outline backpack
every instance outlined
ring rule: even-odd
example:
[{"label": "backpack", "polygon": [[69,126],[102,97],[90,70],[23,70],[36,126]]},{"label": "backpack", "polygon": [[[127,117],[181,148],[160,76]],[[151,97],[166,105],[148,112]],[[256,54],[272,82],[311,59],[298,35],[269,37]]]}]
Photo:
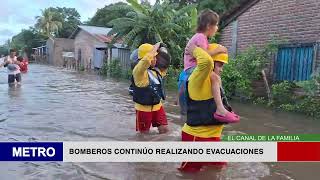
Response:
[{"label": "backpack", "polygon": [[178,81],[178,85],[179,103],[181,115],[187,115],[187,102],[188,92],[186,88],[187,88],[187,82],[190,76],[194,69],[195,68],[191,68],[185,71],[184,70],[180,73]]}]

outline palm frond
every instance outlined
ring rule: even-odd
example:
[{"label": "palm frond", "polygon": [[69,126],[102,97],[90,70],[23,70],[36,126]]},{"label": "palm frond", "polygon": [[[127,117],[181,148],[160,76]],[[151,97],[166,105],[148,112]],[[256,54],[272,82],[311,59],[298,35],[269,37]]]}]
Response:
[{"label": "palm frond", "polygon": [[134,11],[134,9],[130,6],[125,4],[121,5],[123,4],[119,5],[110,6],[109,5],[108,10],[113,11]]},{"label": "palm frond", "polygon": [[131,49],[135,49],[139,47],[139,45],[143,44],[142,43],[143,37],[142,35],[137,35],[134,39],[132,43],[131,44]]},{"label": "palm frond", "polygon": [[137,0],[127,0],[127,1],[136,12],[142,13],[147,15],[149,14],[149,10],[145,8],[145,7],[140,4],[139,4]]},{"label": "palm frond", "polygon": [[193,10],[192,8],[191,15],[191,26],[192,30],[195,30],[197,25],[197,17],[198,15],[197,10],[195,7]]},{"label": "palm frond", "polygon": [[115,26],[119,24],[126,23],[131,23],[135,21],[131,18],[124,17],[122,18],[118,18],[110,21],[109,24]]},{"label": "palm frond", "polygon": [[133,18],[137,16],[137,13],[135,11],[131,11],[127,13],[126,16],[127,17]]},{"label": "palm frond", "polygon": [[129,41],[133,41],[133,40],[137,34],[141,32],[143,29],[144,28],[134,27],[126,36],[125,34],[124,41],[128,42]]},{"label": "palm frond", "polygon": [[179,31],[183,29],[182,27],[175,23],[171,22],[170,23],[166,23],[161,25],[160,28],[161,29],[165,30],[169,29],[170,30]]},{"label": "palm frond", "polygon": [[194,5],[188,5],[182,8],[177,11],[176,12],[176,16],[181,16],[185,14],[191,13],[192,11],[192,10],[196,9],[196,5],[192,4]]}]

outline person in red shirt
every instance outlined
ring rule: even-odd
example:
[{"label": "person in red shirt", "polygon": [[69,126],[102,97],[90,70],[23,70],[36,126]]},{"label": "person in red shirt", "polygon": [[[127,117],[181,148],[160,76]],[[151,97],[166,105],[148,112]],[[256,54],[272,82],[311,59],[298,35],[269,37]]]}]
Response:
[{"label": "person in red shirt", "polygon": [[23,58],[24,57],[19,56],[17,59],[20,63],[19,67],[20,65],[20,70],[22,73],[26,73],[28,70],[28,61]]}]

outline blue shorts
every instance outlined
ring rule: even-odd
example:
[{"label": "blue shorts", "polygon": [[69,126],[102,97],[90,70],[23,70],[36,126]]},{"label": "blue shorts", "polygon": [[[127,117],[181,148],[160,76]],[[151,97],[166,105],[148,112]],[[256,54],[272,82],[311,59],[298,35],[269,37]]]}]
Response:
[{"label": "blue shorts", "polygon": [[8,84],[11,84],[16,82],[14,81],[21,82],[21,73],[17,73],[19,74],[9,74],[8,77]]}]

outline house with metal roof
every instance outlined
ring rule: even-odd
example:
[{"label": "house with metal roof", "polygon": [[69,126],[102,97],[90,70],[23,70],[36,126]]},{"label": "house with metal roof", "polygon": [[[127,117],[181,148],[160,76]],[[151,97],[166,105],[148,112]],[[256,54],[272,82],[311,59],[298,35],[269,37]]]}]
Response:
[{"label": "house with metal roof", "polygon": [[[107,60],[113,59],[115,55],[119,54],[120,49],[125,49],[125,52],[130,51],[125,48],[126,47],[120,43],[115,44],[118,46],[111,45],[113,37],[107,34],[111,31],[111,28],[99,27],[93,26],[79,25],[78,27],[72,34],[69,38],[74,40],[74,52],[75,58],[80,64],[83,68],[88,69],[100,69]],[[123,57],[126,58],[130,57]]]}]

